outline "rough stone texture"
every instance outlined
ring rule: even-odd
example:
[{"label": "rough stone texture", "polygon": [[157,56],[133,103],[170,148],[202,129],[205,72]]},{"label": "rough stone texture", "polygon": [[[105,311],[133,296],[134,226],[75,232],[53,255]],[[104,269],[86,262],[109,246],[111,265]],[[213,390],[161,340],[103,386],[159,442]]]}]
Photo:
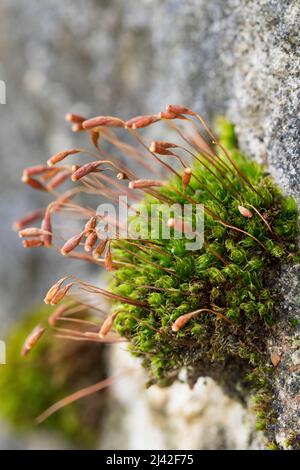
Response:
[{"label": "rough stone texture", "polygon": [[[276,367],[276,372],[274,380],[274,386],[275,392],[272,405],[275,412],[278,418],[274,426],[276,440],[282,448],[299,448],[300,422],[300,337],[299,329],[300,319],[300,264],[293,267],[284,269],[281,274],[280,283],[284,297],[280,310],[280,317],[274,333],[274,337],[270,339],[270,349],[271,355],[274,349],[281,359]],[[298,322],[297,327],[295,322]]]},{"label": "rough stone texture", "polygon": [[245,151],[270,164],[270,169],[272,173],[286,191],[292,194],[300,200],[300,191],[299,176],[300,172],[299,131],[300,122],[299,117],[300,84],[299,80],[300,58],[299,52],[300,40],[299,30],[300,18],[300,6],[298,1],[274,1],[245,2],[242,13],[237,19],[237,24],[234,49],[235,61],[233,77],[233,95],[230,101],[229,114],[236,124],[240,142]]},{"label": "rough stone texture", "polygon": [[[59,275],[80,270],[80,264],[68,265],[58,257],[23,251],[17,238],[11,235],[10,222],[25,210],[40,206],[42,197],[21,187],[18,178],[24,166],[37,163],[48,155],[79,142],[69,132],[63,121],[64,113],[71,110],[88,114],[101,113],[119,114],[125,117],[144,112],[155,112],[169,102],[180,102],[195,108],[210,120],[216,114],[225,113],[236,124],[240,143],[245,152],[270,164],[270,171],[285,190],[300,199],[299,158],[299,41],[300,5],[298,0],[126,0],[42,1],[2,0],[0,7],[2,34],[0,44],[0,78],[7,82],[7,105],[1,105],[0,147],[2,163],[0,177],[3,196],[0,201],[1,229],[0,291],[1,297],[0,316],[2,337],[5,325],[13,320],[19,311],[42,297],[49,284]],[[286,335],[288,318],[286,307],[292,307],[294,317],[299,313],[299,282],[299,270],[287,269],[280,282],[287,299],[281,310],[281,332],[274,340],[277,347],[290,352],[284,353],[276,371],[277,392],[274,400],[279,416],[275,431],[283,443],[291,426],[299,426],[295,411],[299,383],[296,370],[288,376],[287,367],[297,367],[294,343],[298,329]],[[230,446],[233,441],[227,436],[222,445]],[[193,445],[203,447],[208,445],[196,440]],[[199,427],[208,424],[199,417]],[[182,396],[191,393],[180,388]],[[224,413],[224,423],[230,418]]]}]

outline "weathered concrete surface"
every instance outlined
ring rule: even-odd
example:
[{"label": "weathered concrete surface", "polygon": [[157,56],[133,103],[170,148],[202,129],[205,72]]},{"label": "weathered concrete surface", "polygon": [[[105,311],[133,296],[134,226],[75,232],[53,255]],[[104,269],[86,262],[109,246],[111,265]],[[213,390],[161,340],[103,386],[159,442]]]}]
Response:
[{"label": "weathered concrete surface", "polygon": [[247,411],[241,404],[227,397],[211,378],[200,378],[193,389],[189,389],[185,383],[175,383],[172,387],[162,388],[154,386],[146,390],[144,386],[146,379],[138,361],[129,356],[128,352],[124,351],[124,346],[117,346],[112,349],[111,362],[112,373],[120,377],[113,385],[111,391],[111,403],[107,411],[108,415],[105,421],[100,445],[101,449],[176,449],[262,449],[262,437],[254,431],[255,416]]},{"label": "weathered concrete surface", "polygon": [[[78,264],[67,265],[57,257],[26,252],[21,249],[18,239],[11,236],[10,222],[25,210],[40,206],[42,197],[20,186],[19,176],[24,166],[37,163],[63,147],[78,145],[78,141],[69,132],[63,121],[64,112],[72,110],[88,114],[113,113],[124,116],[157,111],[170,102],[179,102],[195,108],[207,118],[212,119],[215,114],[225,113],[236,124],[240,143],[245,152],[256,158],[269,162],[272,174],[285,189],[300,199],[299,156],[299,41],[300,5],[298,0],[137,0],[84,0],[59,2],[55,0],[25,2],[21,0],[2,0],[1,5],[0,78],[7,83],[7,105],[1,105],[0,147],[2,163],[0,176],[2,196],[0,203],[1,225],[0,295],[1,337],[5,324],[12,320],[20,309],[42,297],[49,284],[59,276],[78,270]],[[296,399],[282,385],[281,377],[287,373],[283,366],[278,367],[278,392],[274,398],[280,414],[277,425],[277,435],[286,436],[289,426],[298,425],[292,417]],[[294,268],[281,280],[288,299],[293,286],[293,299],[299,295],[298,272]],[[283,307],[281,329],[286,332],[287,320]],[[294,316],[299,312],[299,305],[293,300]],[[289,357],[294,361],[295,348]],[[282,337],[274,339],[280,345]]]}]

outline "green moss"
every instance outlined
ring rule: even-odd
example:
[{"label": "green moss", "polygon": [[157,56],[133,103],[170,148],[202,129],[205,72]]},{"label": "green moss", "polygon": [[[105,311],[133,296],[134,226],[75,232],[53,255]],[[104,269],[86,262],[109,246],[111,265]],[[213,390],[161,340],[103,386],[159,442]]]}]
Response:
[{"label": "green moss", "polygon": [[290,323],[292,328],[296,328],[299,324],[299,320],[296,318],[292,318],[294,319],[291,319]]},{"label": "green moss", "polygon": [[284,441],[284,448],[287,449],[289,448],[295,450],[300,450],[300,435],[298,432],[292,431],[291,431],[288,438]]},{"label": "green moss", "polygon": [[[290,197],[285,197],[271,178],[265,175],[264,168],[254,161],[249,160],[239,151],[233,126],[225,120],[218,120],[218,127],[221,142],[228,150],[235,164],[252,185],[244,184],[242,179],[228,170],[224,172],[227,179],[217,180],[208,170],[196,162],[193,172],[199,179],[192,179],[186,194],[212,211],[221,219],[247,233],[243,233],[224,226],[208,214],[205,214],[205,245],[201,250],[187,251],[185,240],[161,239],[155,240],[157,250],[140,241],[143,251],[121,240],[112,243],[114,258],[133,264],[132,268],[124,267],[117,271],[112,289],[115,293],[127,295],[146,304],[146,308],[125,305],[114,323],[119,333],[130,341],[130,350],[141,359],[149,374],[149,383],[165,384],[175,379],[182,367],[187,367],[192,383],[200,375],[211,375],[231,393],[243,396],[251,390],[262,390],[266,397],[269,393],[270,373],[265,342],[277,315],[275,307],[279,297],[275,284],[282,263],[291,262],[297,255],[296,247],[298,210],[295,201]],[[171,325],[181,315],[202,308],[217,309],[229,322],[206,311],[194,317],[177,333],[172,332]],[[168,186],[160,191],[179,203],[185,202],[185,196],[176,192],[182,190],[181,182],[172,177]],[[254,213],[250,219],[245,217],[238,211],[238,204],[246,207]],[[258,429],[264,429],[268,420],[268,416],[258,419]],[[157,203],[154,197],[146,196],[144,202],[145,209],[152,202]],[[205,181],[207,191],[199,185],[199,180]],[[123,248],[130,248],[132,253],[128,254]],[[233,185],[239,195],[231,190]],[[149,325],[153,326],[157,331],[150,330]],[[228,163],[225,157],[221,157],[224,163]],[[211,198],[213,193],[218,200]]]},{"label": "green moss", "polygon": [[[100,346],[70,341],[57,341],[46,332],[43,338],[26,358],[20,358],[20,351],[25,339],[36,324],[45,321],[49,314],[49,307],[39,307],[25,317],[25,319],[12,329],[6,340],[7,348],[7,364],[0,367],[0,388],[1,392],[0,409],[0,415],[19,432],[39,430],[35,420],[38,416],[54,403],[79,389],[102,379],[104,374],[102,357],[104,352]],[[85,447],[93,447],[96,443],[95,439],[103,406],[103,401],[99,396],[87,398],[83,409],[74,403],[64,408],[39,425],[43,428],[55,430],[78,446]]]},{"label": "green moss", "polygon": [[269,450],[278,450],[278,447],[276,443],[272,441],[270,442],[266,445],[266,449]]}]

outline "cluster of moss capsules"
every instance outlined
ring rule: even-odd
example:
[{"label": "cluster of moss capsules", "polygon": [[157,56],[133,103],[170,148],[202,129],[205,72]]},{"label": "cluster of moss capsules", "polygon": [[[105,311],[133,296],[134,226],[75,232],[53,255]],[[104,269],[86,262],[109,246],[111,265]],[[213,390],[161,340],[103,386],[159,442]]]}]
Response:
[{"label": "cluster of moss capsules", "polygon": [[[200,376],[212,376],[231,394],[243,397],[246,388],[267,388],[268,375],[272,368],[266,349],[266,342],[277,314],[276,305],[280,296],[275,284],[282,263],[293,262],[297,255],[297,206],[293,197],[286,197],[261,165],[246,158],[238,149],[233,126],[224,120],[219,120],[220,143],[226,148],[239,171],[251,184],[245,186],[244,181],[223,170],[229,180],[217,179],[212,173],[210,164],[206,169],[198,162],[194,163],[193,174],[206,183],[207,191],[194,178],[186,190],[186,195],[193,196],[194,202],[203,204],[209,211],[205,212],[204,229],[205,242],[201,250],[191,251],[186,249],[186,239],[160,239],[139,258],[134,255],[139,248],[130,247],[130,254],[126,241],[119,241],[116,250],[116,257],[135,266],[123,267],[116,271],[112,285],[113,292],[131,297],[146,303],[148,308],[122,304],[122,312],[116,316],[115,325],[120,335],[129,339],[131,353],[142,358],[143,364],[149,373],[149,383],[170,384],[177,376],[182,367],[186,367],[191,384]],[[181,182],[174,178],[160,191],[180,204],[183,200]],[[188,321],[177,331],[172,331],[172,325],[186,315]],[[211,213],[215,214],[229,225],[245,232],[238,231],[220,223]],[[147,196],[143,203],[146,207],[155,201]],[[234,192],[229,181],[234,185]]]},{"label": "cluster of moss capsules", "polygon": [[[89,132],[95,150],[72,149],[55,154],[48,162],[50,169],[27,169],[23,181],[33,187],[52,192],[54,179],[56,188],[67,180],[68,175],[80,186],[58,195],[45,211],[41,228],[24,229],[21,233],[26,247],[51,246],[53,234],[51,219],[57,214],[63,215],[63,220],[74,213],[86,220],[83,229],[65,242],[61,249],[62,255],[105,266],[108,271],[113,271],[110,291],[70,277],[71,282],[63,287],[66,277],[57,282],[46,295],[46,303],[57,304],[77,286],[84,294],[93,296],[93,307],[97,309],[101,320],[99,333],[82,332],[81,340],[89,334],[89,340],[113,342],[121,337],[128,340],[131,353],[140,358],[149,375],[149,384],[170,385],[184,367],[187,371],[187,380],[191,385],[201,376],[210,376],[216,379],[229,394],[242,397],[253,386],[267,390],[271,364],[267,356],[266,339],[276,319],[276,304],[280,294],[275,287],[282,263],[293,262],[297,256],[297,207],[293,197],[286,197],[261,165],[246,158],[238,149],[233,126],[224,120],[219,121],[219,140],[196,112],[182,106],[170,105],[167,110],[156,115],[138,116],[127,121],[111,116],[98,116],[89,120],[77,115],[67,115],[75,131]],[[142,224],[139,217],[140,234],[136,238],[115,236],[103,237],[96,226],[99,215],[90,205],[82,206],[72,200],[83,193],[96,197],[98,205],[104,195],[115,202],[119,195],[127,195],[131,204],[139,201],[139,209],[131,222],[142,212],[150,214],[154,205],[204,205],[204,242],[201,248],[190,251],[186,229],[178,238],[179,228],[188,227],[193,232],[195,213],[183,221],[179,215],[169,212],[167,223],[171,236],[165,237],[163,230],[154,238],[150,238],[151,223]],[[180,142],[153,141],[150,146],[141,136],[139,131],[158,122],[167,124]],[[58,167],[57,163],[72,155],[83,153],[98,159],[82,165]],[[140,145],[139,150],[119,137],[115,131],[127,131]],[[113,304],[108,314],[102,310],[101,297],[109,298]],[[128,164],[109,153],[111,146],[126,155]],[[152,179],[139,179],[138,168],[145,174],[153,173]],[[157,216],[162,223],[166,222],[161,211]],[[23,217],[23,227],[27,223],[30,217]],[[78,252],[83,244],[86,253]]]}]

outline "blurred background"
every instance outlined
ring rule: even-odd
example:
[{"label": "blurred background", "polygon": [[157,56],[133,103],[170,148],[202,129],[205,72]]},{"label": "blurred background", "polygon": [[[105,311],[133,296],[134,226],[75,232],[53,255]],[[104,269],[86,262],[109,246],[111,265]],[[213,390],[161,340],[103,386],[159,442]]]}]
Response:
[{"label": "blurred background", "polygon": [[[2,0],[0,4],[0,79],[6,83],[6,104],[0,104],[0,191],[1,246],[0,251],[0,340],[10,333],[13,339],[19,335],[12,328],[22,317],[24,335],[33,317],[43,315],[39,306],[47,289],[56,279],[74,271],[86,277],[98,274],[75,262],[68,262],[52,252],[24,250],[16,234],[11,231],[12,221],[28,211],[43,206],[46,197],[23,186],[20,180],[23,167],[40,163],[59,150],[78,146],[78,136],[73,134],[63,119],[66,112],[75,112],[89,116],[102,114],[119,115],[125,119],[138,114],[156,113],[172,102],[193,107],[212,123],[215,115],[225,114],[235,123],[242,148],[257,159],[266,160],[266,147],[270,165],[287,190],[297,193],[297,175],[299,160],[292,160],[297,130],[295,112],[296,107],[294,79],[296,68],[293,58],[299,8],[293,0],[284,3],[280,1],[206,0],[110,0],[44,1]],[[65,448],[69,447],[128,448],[246,448],[260,445],[253,433],[253,421],[241,407],[227,398],[211,381],[200,381],[193,392],[179,384],[169,390],[143,390],[143,378],[137,371],[136,382],[124,379],[123,384],[115,384],[110,392],[82,402],[63,417],[52,423],[51,430],[37,427],[31,420],[27,395],[21,396],[21,390],[31,391],[16,357],[16,365],[0,366],[0,374],[6,374],[4,382],[0,382],[0,392],[9,403],[4,414],[12,417],[13,425],[3,418],[0,424],[0,448]],[[63,396],[65,383],[73,391],[123,366],[136,368],[123,352],[116,349],[113,353],[86,350],[86,361],[78,366],[80,371],[89,370],[82,382],[67,374],[48,385],[55,397]],[[54,351],[45,350],[45,357],[55,378],[59,374],[51,360],[63,354],[57,347]],[[288,127],[290,138],[287,148],[280,136]],[[6,397],[19,394],[22,406]],[[95,365],[99,362],[99,376],[95,373]],[[33,374],[31,380],[43,381]],[[188,425],[189,438],[185,437]]]}]

